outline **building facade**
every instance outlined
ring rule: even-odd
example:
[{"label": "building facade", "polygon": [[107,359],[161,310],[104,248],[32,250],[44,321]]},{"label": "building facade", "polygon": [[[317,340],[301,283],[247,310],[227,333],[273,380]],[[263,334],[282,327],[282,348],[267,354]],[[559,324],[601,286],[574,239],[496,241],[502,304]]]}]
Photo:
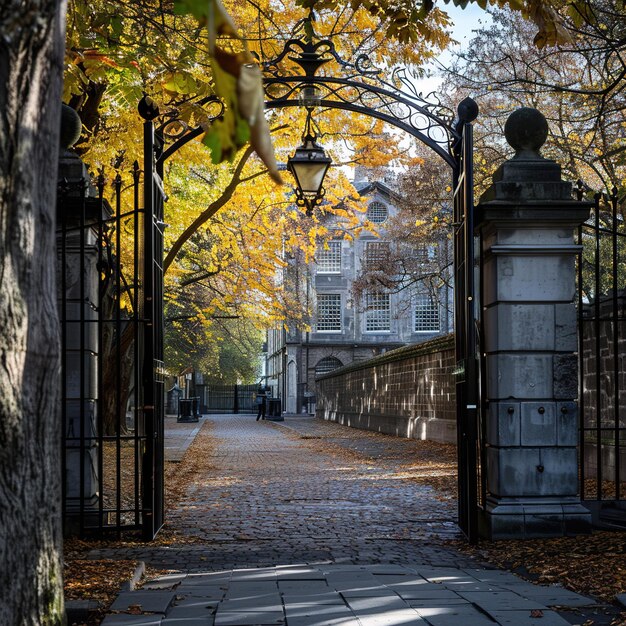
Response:
[{"label": "building facade", "polygon": [[[307,331],[290,324],[268,331],[266,381],[275,396],[281,398],[283,411],[287,413],[314,412],[315,394],[315,378],[344,365],[367,359],[403,345],[418,343],[452,332],[452,289],[447,267],[451,252],[449,245],[430,245],[408,250],[394,239],[385,227],[398,213],[399,198],[385,183],[360,180],[353,184],[367,203],[367,210],[361,218],[377,225],[377,234],[364,230],[353,240],[333,239],[319,246],[313,263],[305,264],[297,254],[290,260],[287,270],[299,275],[299,287],[311,316]],[[391,286],[384,280],[376,281],[376,272],[389,272],[389,260],[403,255],[412,256],[412,269],[423,268],[423,276],[440,275],[435,287],[432,280],[420,283],[419,273],[399,289],[400,280]],[[363,283],[363,276],[370,276],[370,280]],[[355,289],[358,280],[360,287]]]}]

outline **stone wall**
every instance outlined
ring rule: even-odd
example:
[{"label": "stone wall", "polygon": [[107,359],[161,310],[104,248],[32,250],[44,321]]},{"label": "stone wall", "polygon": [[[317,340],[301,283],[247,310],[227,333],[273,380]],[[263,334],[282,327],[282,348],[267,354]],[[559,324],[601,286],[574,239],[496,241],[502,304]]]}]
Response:
[{"label": "stone wall", "polygon": [[[392,351],[380,356],[341,368],[316,380],[318,400],[316,416],[350,426],[407,437],[456,442],[454,379],[452,373],[454,362],[453,338],[445,338]],[[615,425],[615,396],[613,331],[618,326],[618,414],[619,425],[623,428],[626,406],[626,294],[619,293],[617,322],[613,320],[612,298],[603,300],[598,322],[594,321],[595,306],[584,307],[582,377],[583,381],[582,416],[584,427],[588,429],[584,453],[587,477],[596,477],[597,452],[595,436],[598,400],[602,408],[602,429],[613,429]],[[612,440],[602,447],[603,478],[610,480],[614,475],[616,448]],[[620,445],[620,479],[626,481],[626,445]]]},{"label": "stone wall", "polygon": [[453,335],[397,349],[369,360],[343,367],[317,379],[316,384],[317,405],[316,412],[317,417],[354,427],[403,437],[456,443],[456,416],[454,371],[455,363]]}]

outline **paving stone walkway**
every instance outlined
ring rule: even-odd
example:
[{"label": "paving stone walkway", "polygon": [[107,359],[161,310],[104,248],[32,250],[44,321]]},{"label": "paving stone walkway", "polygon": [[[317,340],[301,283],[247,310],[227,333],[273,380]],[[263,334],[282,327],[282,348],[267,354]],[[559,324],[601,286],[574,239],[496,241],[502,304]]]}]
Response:
[{"label": "paving stone walkway", "polygon": [[[444,540],[457,536],[455,500],[438,496],[430,487],[396,476],[416,442],[363,432],[305,417],[288,417],[281,423],[257,422],[249,415],[210,416],[214,446],[210,473],[194,480],[179,506],[168,514],[171,525],[201,542],[188,545],[125,548],[123,558],[139,559],[154,567],[182,572],[156,578],[141,591],[121,593],[102,626],[140,625],[185,626],[249,626],[270,624],[292,626],[476,625],[547,626],[585,622],[573,613],[558,613],[550,607],[586,607],[594,602],[558,587],[537,587],[510,574],[479,564],[449,547]],[[92,550],[91,558],[121,558],[119,550]]]}]

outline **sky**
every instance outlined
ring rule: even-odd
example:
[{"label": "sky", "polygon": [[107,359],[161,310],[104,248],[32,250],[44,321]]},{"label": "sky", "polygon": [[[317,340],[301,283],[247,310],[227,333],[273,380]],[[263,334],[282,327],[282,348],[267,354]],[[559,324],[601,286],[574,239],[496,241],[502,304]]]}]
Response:
[{"label": "sky", "polygon": [[479,26],[479,20],[485,21],[488,17],[487,13],[477,5],[473,3],[467,5],[466,9],[461,9],[451,4],[442,4],[441,8],[447,12],[451,17],[454,23],[453,30],[453,37],[462,42],[464,39],[471,38],[472,34],[471,31]]},{"label": "sky", "polygon": [[[475,35],[472,31],[477,29],[481,26],[490,21],[489,15],[477,5],[473,3],[468,4],[466,8],[462,9],[452,4],[445,4],[442,2],[439,6],[443,10],[449,14],[453,22],[452,33],[452,38],[458,41],[458,45],[452,47],[452,49],[444,51],[438,58],[441,64],[446,65],[452,57],[452,51],[462,49],[468,46],[469,42]],[[442,79],[435,76],[419,82],[422,93],[428,93],[436,90]]]}]

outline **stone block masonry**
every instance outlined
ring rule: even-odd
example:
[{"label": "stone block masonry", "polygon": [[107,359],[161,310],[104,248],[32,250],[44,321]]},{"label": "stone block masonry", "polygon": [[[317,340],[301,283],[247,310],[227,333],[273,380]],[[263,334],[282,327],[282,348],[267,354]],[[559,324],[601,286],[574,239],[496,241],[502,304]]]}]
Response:
[{"label": "stone block masonry", "polygon": [[[610,293],[584,306],[581,334],[581,370],[582,392],[580,400],[581,426],[584,430],[584,448],[585,478],[596,481],[599,473],[598,460],[601,464],[601,475],[604,482],[613,484],[619,471],[619,482],[626,481],[626,448],[623,441],[616,441],[615,427],[623,428],[626,423],[626,292],[622,290],[616,293]],[[597,492],[597,485],[587,484],[586,495],[593,497]]]},{"label": "stone block masonry", "polygon": [[475,210],[475,225],[481,241],[482,316],[485,341],[482,351],[486,365],[484,398],[486,435],[486,503],[481,515],[482,534],[491,539],[535,538],[589,532],[591,521],[589,511],[581,504],[578,486],[577,428],[578,416],[578,378],[576,334],[576,258],[581,250],[575,239],[575,230],[588,218],[590,204],[573,200],[569,183],[562,181],[560,165],[541,156],[539,151],[548,134],[547,121],[538,110],[523,108],[511,114],[504,127],[507,140],[517,153],[500,166]]},{"label": "stone block masonry", "polygon": [[455,362],[453,336],[448,336],[427,342],[393,350],[372,359],[342,367],[316,380],[317,407],[316,416],[328,420],[354,427],[403,437],[456,443],[456,413],[454,379]]}]

